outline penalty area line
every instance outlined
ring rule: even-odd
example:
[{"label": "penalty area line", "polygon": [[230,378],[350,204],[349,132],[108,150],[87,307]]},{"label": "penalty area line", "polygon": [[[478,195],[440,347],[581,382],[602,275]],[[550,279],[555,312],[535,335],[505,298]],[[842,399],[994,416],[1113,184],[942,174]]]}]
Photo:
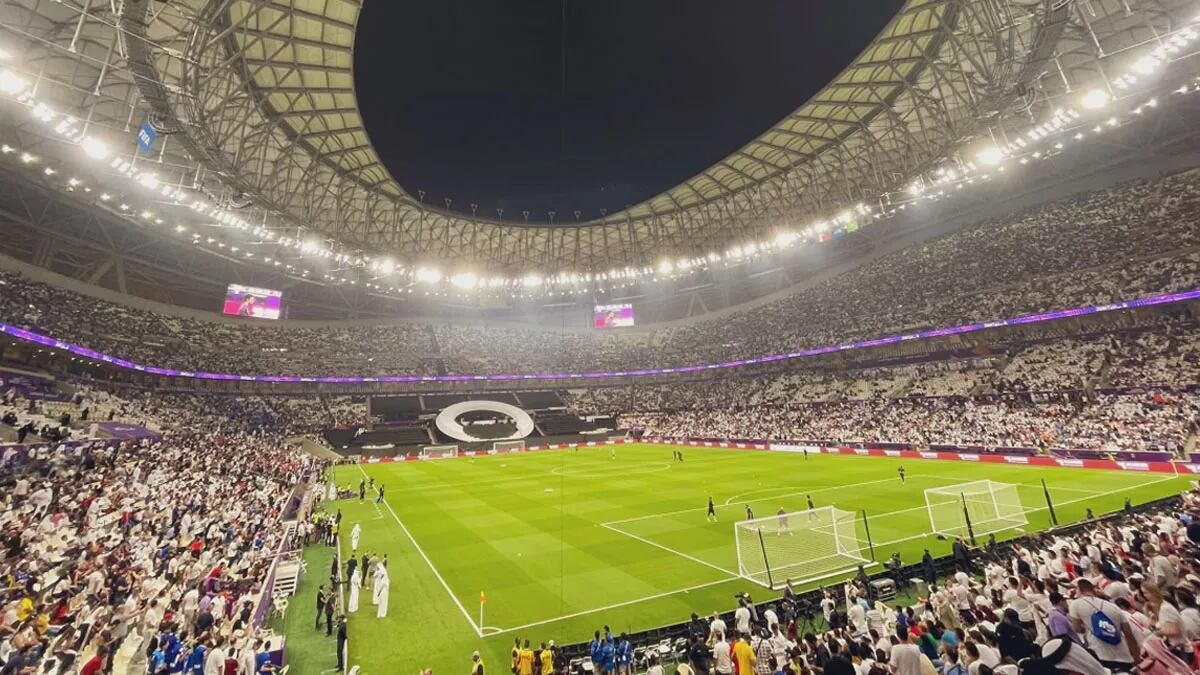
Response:
[{"label": "penalty area line", "polygon": [[646,596],[604,606],[579,611],[552,618],[506,628],[495,629],[495,632],[489,632],[488,635],[494,635],[522,630],[601,612],[645,602],[731,582],[741,578],[735,576],[730,578],[712,581],[683,588]]},{"label": "penalty area line", "polygon": [[[483,637],[483,630],[476,622],[458,598],[422,548],[385,498],[383,503],[412,545],[427,565],[472,628],[478,637]],[[366,476],[365,472],[358,464],[360,471]]]},{"label": "penalty area line", "polygon": [[730,576],[732,578],[740,578],[740,575],[735,572],[688,554],[666,546],[632,533],[623,530],[606,523],[602,523],[601,527],[670,553],[718,571]]}]

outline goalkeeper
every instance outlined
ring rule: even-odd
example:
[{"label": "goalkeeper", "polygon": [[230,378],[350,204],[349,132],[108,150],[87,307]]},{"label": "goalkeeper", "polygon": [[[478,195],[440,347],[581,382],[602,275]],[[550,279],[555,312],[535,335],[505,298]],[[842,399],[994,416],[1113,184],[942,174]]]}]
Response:
[{"label": "goalkeeper", "polygon": [[778,524],[777,534],[780,535],[785,532],[791,533],[789,528],[788,515],[785,509],[781,506],[777,512]]}]

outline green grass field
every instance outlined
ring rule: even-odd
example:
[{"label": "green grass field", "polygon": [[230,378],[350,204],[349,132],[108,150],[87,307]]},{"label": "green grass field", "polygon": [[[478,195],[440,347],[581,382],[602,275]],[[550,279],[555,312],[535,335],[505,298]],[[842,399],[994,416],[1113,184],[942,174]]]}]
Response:
[{"label": "green grass field", "polygon": [[[616,632],[646,629],[733,607],[733,593],[748,591],[759,601],[773,594],[738,576],[732,523],[743,518],[744,503],[764,517],[781,508],[803,511],[806,494],[818,504],[867,513],[878,560],[898,550],[906,563],[916,561],[927,545],[936,557],[948,553],[950,542],[931,537],[923,490],[984,478],[1018,485],[1031,530],[1050,525],[1040,480],[1047,482],[1061,523],[1082,519],[1088,506],[1098,514],[1119,509],[1127,495],[1136,504],[1183,490],[1186,480],[1168,475],[925,460],[791,454],[685,447],[685,462],[672,462],[673,446],[617,445],[615,460],[607,447],[337,468],[337,483],[356,486],[365,473],[386,486],[386,504],[342,500],[326,506],[343,510],[343,554],[349,554],[349,532],[356,521],[364,527],[360,550],[388,554],[391,583],[389,617],[379,620],[364,589],[360,610],[349,618],[351,664],[361,664],[363,675],[409,672],[428,667],[442,673],[468,670],[471,651],[480,649],[489,668],[505,670],[512,638],[569,643],[586,639],[604,623]],[[316,675],[334,667],[333,642],[312,629],[314,586],[326,578],[332,549],[316,547],[309,549],[310,572],[292,604],[286,624],[292,673]],[[709,523],[704,516],[707,496],[715,499],[721,522]],[[900,483],[896,468],[905,464],[908,482]],[[488,597],[480,623],[480,592]]]}]

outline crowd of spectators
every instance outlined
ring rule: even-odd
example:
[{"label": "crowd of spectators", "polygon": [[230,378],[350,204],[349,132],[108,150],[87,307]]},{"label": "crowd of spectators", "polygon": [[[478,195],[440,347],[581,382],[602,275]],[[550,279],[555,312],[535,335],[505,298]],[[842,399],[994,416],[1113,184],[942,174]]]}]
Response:
[{"label": "crowd of spectators", "polygon": [[266,671],[270,640],[256,628],[254,615],[267,571],[284,535],[280,514],[303,474],[316,468],[312,460],[280,442],[277,435],[221,429],[215,410],[200,424],[155,440],[126,441],[115,447],[92,441],[73,447],[38,447],[25,454],[7,452],[0,480],[0,659],[5,673],[158,674],[171,672],[252,674]]},{"label": "crowd of spectators", "polygon": [[[1050,203],[999,219],[988,221],[885,255],[833,277],[801,283],[793,293],[756,308],[681,326],[623,333],[619,331],[572,332],[520,327],[476,327],[432,321],[363,326],[300,327],[160,313],[115,304],[34,282],[9,272],[0,272],[0,319],[146,365],[233,373],[291,375],[468,374],[619,370],[722,361],[897,333],[917,327],[942,326],[1005,318],[1027,313],[1115,301],[1200,287],[1200,226],[1200,170],[1135,182]],[[1009,378],[1036,378],[1036,364],[1016,365]]]}]

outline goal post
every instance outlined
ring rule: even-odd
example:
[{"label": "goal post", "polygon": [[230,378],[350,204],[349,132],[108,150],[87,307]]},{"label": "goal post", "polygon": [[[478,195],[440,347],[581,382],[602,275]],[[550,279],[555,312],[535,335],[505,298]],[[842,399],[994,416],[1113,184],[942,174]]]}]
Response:
[{"label": "goal post", "polygon": [[981,480],[926,489],[925,498],[932,533],[953,537],[965,537],[970,538],[994,533],[1008,529],[1021,528],[1028,524],[1025,509],[1020,499],[1018,487],[1013,484],[1001,483],[989,480]]},{"label": "goal post", "polygon": [[420,457],[430,459],[450,457],[456,457],[459,453],[459,445],[449,444],[451,445],[433,445],[423,446],[420,451]]},{"label": "goal post", "polygon": [[506,441],[495,441],[492,445],[492,450],[495,452],[509,452],[518,451],[526,449],[526,444],[525,440],[510,440]]},{"label": "goal post", "polygon": [[808,510],[793,511],[736,523],[734,527],[739,576],[770,589],[783,588],[786,583],[800,584],[854,571],[859,564],[872,564],[864,554],[865,540],[859,536],[861,525],[856,513],[827,506]]}]

